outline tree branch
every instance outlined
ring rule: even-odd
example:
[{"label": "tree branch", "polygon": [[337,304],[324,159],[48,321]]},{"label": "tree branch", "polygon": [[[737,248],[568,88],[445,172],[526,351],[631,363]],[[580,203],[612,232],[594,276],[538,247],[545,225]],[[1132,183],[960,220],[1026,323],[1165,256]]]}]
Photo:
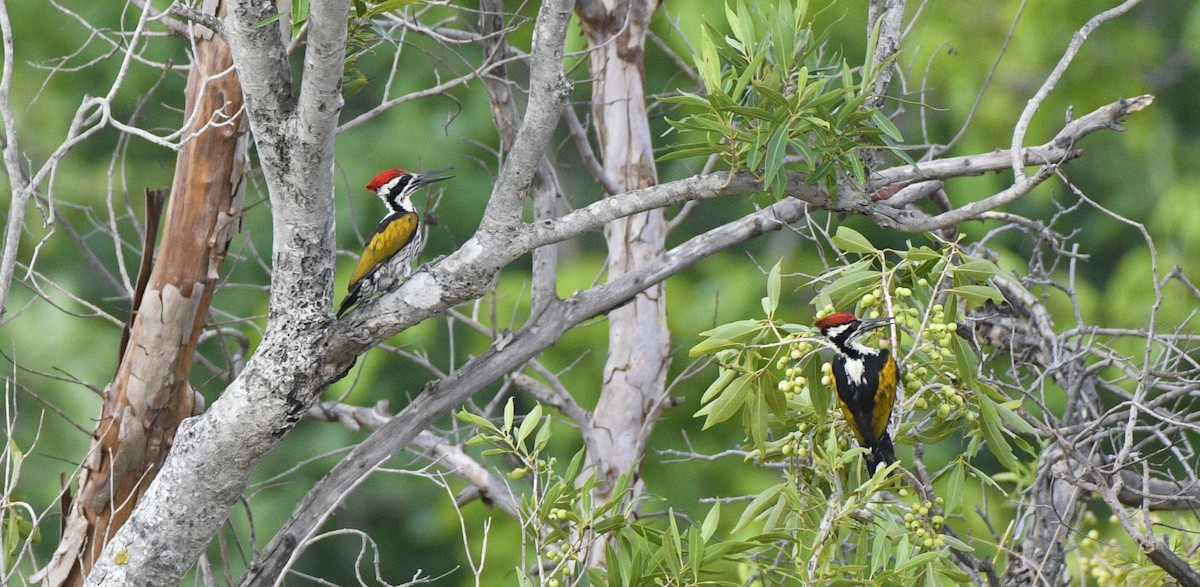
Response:
[{"label": "tree branch", "polygon": [[517,368],[553,344],[562,334],[582,321],[601,314],[625,302],[650,285],[658,283],[714,253],[796,221],[807,212],[807,204],[795,199],[786,199],[772,206],[698,236],[669,251],[652,264],[609,283],[576,294],[567,300],[551,303],[542,314],[533,317],[502,349],[492,346],[445,379],[432,383],[400,413],[359,445],[306,495],[289,520],[264,549],[240,584],[244,586],[270,586],[298,543],[302,544],[318,530],[322,513],[334,507],[362,480],[365,473],[405,446],[434,420],[461,404],[482,388]]},{"label": "tree branch", "polygon": [[504,233],[520,223],[521,198],[528,193],[536,167],[543,157],[557,123],[562,105],[570,89],[563,68],[563,45],[574,2],[570,0],[549,0],[541,4],[533,34],[533,48],[530,59],[530,91],[524,119],[490,198],[480,225],[480,231],[484,233]]}]

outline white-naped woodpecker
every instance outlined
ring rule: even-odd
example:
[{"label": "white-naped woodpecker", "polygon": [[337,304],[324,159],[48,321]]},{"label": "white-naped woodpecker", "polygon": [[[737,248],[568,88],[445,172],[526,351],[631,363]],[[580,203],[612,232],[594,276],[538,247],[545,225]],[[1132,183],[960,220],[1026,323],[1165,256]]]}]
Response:
[{"label": "white-naped woodpecker", "polygon": [[889,464],[896,461],[893,442],[887,430],[895,401],[899,369],[888,348],[872,348],[856,339],[872,330],[888,326],[892,323],[891,317],[863,320],[848,312],[837,312],[816,320],[815,325],[838,351],[832,362],[832,378],[843,413],[861,446],[869,450],[864,460],[872,476],[880,464]]},{"label": "white-naped woodpecker", "polygon": [[337,313],[339,318],[358,302],[369,298],[378,292],[388,291],[400,285],[411,274],[412,266],[422,248],[423,237],[419,217],[410,198],[420,188],[453,177],[440,175],[451,168],[444,168],[418,173],[397,168],[383,171],[375,176],[365,187],[376,194],[389,210],[370,236],[348,283],[348,293],[341,303]]}]

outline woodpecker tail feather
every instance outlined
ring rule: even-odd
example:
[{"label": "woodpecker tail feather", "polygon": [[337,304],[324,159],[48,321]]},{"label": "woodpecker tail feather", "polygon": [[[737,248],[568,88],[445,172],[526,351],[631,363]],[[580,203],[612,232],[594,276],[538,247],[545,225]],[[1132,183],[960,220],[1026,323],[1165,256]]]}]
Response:
[{"label": "woodpecker tail feather", "polygon": [[872,476],[881,464],[886,465],[897,461],[894,450],[894,446],[889,434],[886,430],[871,449],[871,452],[865,456],[865,461],[869,472]]},{"label": "woodpecker tail feather", "polygon": [[355,284],[346,295],[339,307],[336,317],[340,319],[347,311],[359,301],[361,291],[360,284]]}]

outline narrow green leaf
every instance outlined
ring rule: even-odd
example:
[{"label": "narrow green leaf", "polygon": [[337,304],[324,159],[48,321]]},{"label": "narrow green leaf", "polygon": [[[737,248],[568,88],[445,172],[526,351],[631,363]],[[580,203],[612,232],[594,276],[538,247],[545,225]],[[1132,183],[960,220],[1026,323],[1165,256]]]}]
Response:
[{"label": "narrow green leaf", "polygon": [[386,0],[371,7],[367,13],[366,18],[373,18],[377,16],[398,10],[406,6],[420,2],[421,0]]},{"label": "narrow green leaf", "polygon": [[763,108],[750,106],[734,105],[729,105],[718,109],[723,112],[729,112],[743,116],[752,119],[770,123],[775,123],[780,122],[779,117],[774,113]]},{"label": "narrow green leaf", "polygon": [[499,431],[490,421],[483,417],[463,409],[456,413],[456,418],[466,423],[474,426],[484,432],[498,433]]},{"label": "narrow green leaf", "polygon": [[255,28],[263,28],[274,23],[278,22],[286,13],[279,13],[269,17],[261,20],[255,23]]},{"label": "narrow green leaf", "polygon": [[507,402],[504,409],[502,432],[507,433],[511,430],[514,422],[515,413],[514,398],[510,397]]},{"label": "narrow green leaf", "polygon": [[903,142],[903,137],[900,131],[888,117],[878,110],[872,110],[872,119],[878,128],[884,132],[887,136],[898,142]]},{"label": "narrow green leaf", "polygon": [[584,450],[581,449],[574,455],[565,472],[564,473],[564,478],[570,480],[574,480],[578,478],[582,469],[584,456]]},{"label": "narrow green leaf", "polygon": [[746,507],[730,534],[735,534],[744,529],[764,511],[778,501],[778,496],[787,483],[779,483],[765,490],[752,500],[750,504]]},{"label": "narrow green leaf", "polygon": [[766,313],[771,316],[778,307],[781,293],[781,259],[773,266],[768,275],[767,290],[767,300],[769,308]]},{"label": "narrow green leaf", "polygon": [[665,103],[680,104],[703,108],[710,108],[710,102],[702,96],[688,92],[680,92],[678,95],[668,96],[660,98],[659,101]]},{"label": "narrow green leaf", "polygon": [[944,554],[940,551],[928,551],[913,557],[901,564],[896,566],[895,572],[900,573],[915,567],[931,563],[939,558]]},{"label": "narrow green leaf", "polygon": [[541,418],[542,407],[540,403],[535,405],[525,417],[519,426],[516,438],[517,445],[522,446],[524,442],[537,426]]},{"label": "narrow green leaf", "polygon": [[904,254],[906,261],[921,263],[931,261],[939,260],[943,257],[939,252],[927,246],[910,247]]},{"label": "narrow green leaf", "polygon": [[821,289],[821,294],[827,295],[833,305],[837,308],[847,305],[852,301],[856,301],[863,295],[880,284],[881,276],[880,272],[876,270],[865,270],[848,274],[836,280],[829,285]]},{"label": "narrow green leaf", "polygon": [[768,187],[773,185],[775,177],[782,168],[783,163],[786,152],[788,129],[786,126],[780,126],[773,135],[767,146],[767,150],[763,164],[764,171],[763,178],[764,188]]},{"label": "narrow green leaf", "polygon": [[997,304],[1001,304],[1005,302],[1005,298],[995,287],[987,285],[961,285],[947,291],[959,294],[970,306],[975,307],[982,305],[985,301],[990,300]]},{"label": "narrow green leaf", "polygon": [[533,449],[534,454],[539,453],[544,450],[551,438],[552,427],[551,426],[551,417],[548,415],[544,417],[544,421],[538,429],[537,435],[535,437]]},{"label": "narrow green leaf", "polygon": [[706,404],[718,394],[724,390],[734,379],[739,374],[736,370],[721,368],[718,376],[706,390],[701,398],[701,404]]},{"label": "narrow green leaf", "polygon": [[777,105],[791,110],[792,106],[791,102],[782,94],[776,90],[765,85],[755,83],[753,86],[757,92]]},{"label": "narrow green leaf", "polygon": [[951,470],[950,476],[947,484],[946,491],[948,496],[946,500],[946,511],[952,514],[957,514],[962,511],[963,497],[966,492],[965,481],[965,467],[960,459]]},{"label": "narrow green leaf", "polygon": [[1018,472],[1020,465],[1010,447],[1003,434],[1000,419],[996,409],[996,403],[986,396],[980,396],[980,419],[982,431],[990,449],[1002,466],[1011,471]]},{"label": "narrow green leaf", "polygon": [[706,143],[691,143],[664,153],[655,160],[660,162],[693,157],[702,156],[707,157],[713,153],[713,149]]},{"label": "narrow green leaf", "polygon": [[973,386],[978,379],[977,375],[978,371],[979,363],[978,359],[975,353],[962,337],[956,335],[952,335],[951,342],[956,361],[957,375],[964,385]]},{"label": "narrow green leaf", "polygon": [[753,387],[753,374],[742,374],[733,381],[724,392],[713,401],[696,412],[695,416],[707,415],[702,429],[707,429],[716,424],[725,421],[734,415],[743,405],[747,396]]},{"label": "narrow green leaf", "polygon": [[710,330],[701,333],[705,340],[692,347],[689,351],[689,355],[693,357],[711,353],[715,351],[735,345],[762,329],[762,323],[757,320],[741,320],[722,325]]},{"label": "narrow green leaf", "polygon": [[713,38],[717,33],[709,27],[701,37],[701,52],[696,58],[696,66],[708,93],[712,93],[720,90],[720,59]]},{"label": "narrow green leaf", "polygon": [[1006,402],[996,404],[997,411],[1001,418],[1019,433],[1023,434],[1036,435],[1037,431],[1031,424],[1013,410],[1021,405],[1021,401],[1017,399]]},{"label": "narrow green leaf", "polygon": [[832,239],[834,246],[845,252],[865,254],[872,254],[878,252],[877,248],[862,234],[849,227],[843,225],[838,227]]},{"label": "narrow green leaf", "polygon": [[717,500],[706,516],[701,526],[701,538],[706,542],[710,540],[715,533],[719,523],[720,517],[720,508],[721,502]]},{"label": "narrow green leaf", "polygon": [[750,82],[758,71],[765,59],[767,55],[766,51],[760,51],[755,54],[750,62],[745,68],[733,87],[730,95],[734,97],[738,97],[742,96],[746,87]]},{"label": "narrow green leaf", "polygon": [[951,269],[955,274],[965,276],[980,282],[985,281],[995,276],[999,270],[995,265],[988,261],[983,259],[971,259]]}]

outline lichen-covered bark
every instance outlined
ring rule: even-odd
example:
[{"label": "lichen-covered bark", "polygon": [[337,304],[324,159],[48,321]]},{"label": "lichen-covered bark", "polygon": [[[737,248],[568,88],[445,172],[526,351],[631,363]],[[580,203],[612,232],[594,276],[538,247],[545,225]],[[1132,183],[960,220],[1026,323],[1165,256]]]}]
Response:
[{"label": "lichen-covered bark", "polygon": [[195,59],[186,90],[185,120],[196,135],[178,154],[162,241],[147,287],[134,316],[129,339],[113,381],[108,385],[91,447],[84,460],[79,489],[66,518],[64,536],[44,576],[45,585],[80,585],[108,540],[124,524],[155,475],[173,442],[180,422],[193,413],[194,394],[187,380],[229,240],[237,225],[243,182],[245,135],[239,114],[243,101],[228,46],[215,35],[197,35]]}]

